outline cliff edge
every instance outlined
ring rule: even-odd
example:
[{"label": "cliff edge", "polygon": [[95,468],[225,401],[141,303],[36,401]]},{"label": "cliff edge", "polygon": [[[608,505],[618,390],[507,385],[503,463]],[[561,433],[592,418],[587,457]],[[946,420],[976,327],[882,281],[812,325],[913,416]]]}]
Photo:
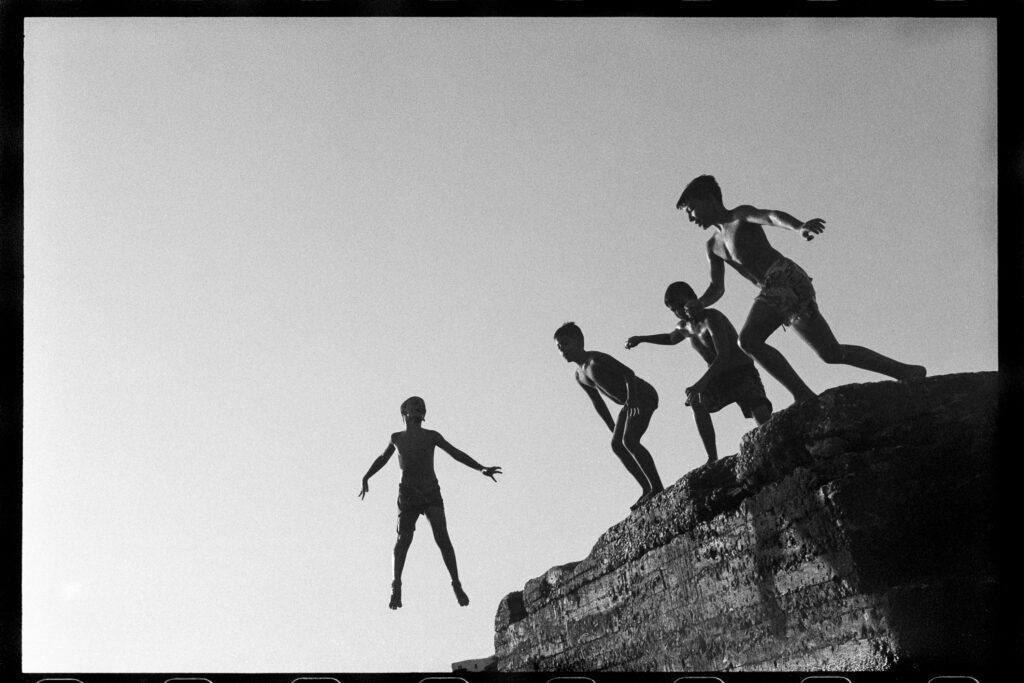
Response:
[{"label": "cliff edge", "polygon": [[738,454],[690,472],[654,500],[605,532],[585,559],[552,568],[501,600],[495,619],[495,656],[488,663],[499,671],[844,671],[986,665],[992,655],[997,577],[993,551],[993,475],[999,392],[997,372],[945,375],[913,381],[847,385],[828,390],[816,400],[790,407],[743,437]]}]

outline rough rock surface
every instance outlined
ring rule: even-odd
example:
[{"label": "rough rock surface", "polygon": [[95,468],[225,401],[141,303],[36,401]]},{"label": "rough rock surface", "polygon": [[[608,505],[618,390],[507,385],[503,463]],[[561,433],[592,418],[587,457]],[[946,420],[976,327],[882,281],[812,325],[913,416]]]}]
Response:
[{"label": "rough rock surface", "polygon": [[965,373],[912,381],[846,385],[825,392],[816,400],[793,406],[744,436],[738,453],[689,473],[647,505],[604,533],[584,560],[553,567],[501,601],[495,619],[495,653],[498,671],[811,671],[892,670],[904,667],[968,666],[989,661],[996,578],[992,549],[993,471],[999,390],[997,373]]}]

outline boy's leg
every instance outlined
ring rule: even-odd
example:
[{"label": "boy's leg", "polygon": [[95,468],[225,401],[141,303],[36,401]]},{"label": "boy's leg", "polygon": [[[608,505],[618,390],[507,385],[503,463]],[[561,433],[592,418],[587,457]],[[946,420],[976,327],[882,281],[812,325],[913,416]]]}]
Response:
[{"label": "boy's leg", "polygon": [[835,364],[839,363],[886,375],[898,380],[921,378],[926,376],[926,369],[922,366],[905,364],[891,359],[865,347],[841,344],[837,341],[827,322],[819,312],[808,320],[798,319],[792,324],[798,334],[826,363]]},{"label": "boy's leg", "polygon": [[626,449],[633,457],[650,483],[650,487],[644,493],[656,493],[665,490],[652,457],[648,450],[639,442],[648,427],[655,409],[647,406],[642,406],[639,414],[625,419],[625,424],[623,429],[622,442]]},{"label": "boy's leg", "polygon": [[401,596],[401,580],[407,553],[412,541],[414,528],[403,528],[400,520],[400,525],[397,539],[393,554],[393,578],[391,599],[389,605],[390,609],[396,609],[402,607]]},{"label": "boy's leg", "polygon": [[452,584],[458,603],[462,606],[469,605],[469,600],[462,588],[459,577],[455,552],[447,529],[444,508],[438,505],[430,507],[425,513],[431,525],[435,541],[441,552],[443,560],[451,578]]},{"label": "boy's leg", "polygon": [[771,305],[761,301],[755,301],[739,334],[739,345],[744,352],[756,361],[788,390],[797,401],[816,396],[814,392],[807,386],[780,352],[766,343],[766,339],[783,323],[782,317]]},{"label": "boy's leg", "polygon": [[698,432],[702,441],[708,456],[708,461],[713,462],[717,460],[717,452],[716,437],[710,413],[698,404],[700,402],[694,402],[691,405]]},{"label": "boy's leg", "polygon": [[755,421],[759,426],[764,424],[772,416],[772,409],[770,404],[761,404],[751,412]]},{"label": "boy's leg", "polygon": [[641,486],[644,496],[652,490],[652,483],[637,460],[623,442],[626,425],[628,421],[623,408],[617,417],[613,433],[611,445],[613,451],[627,470]]}]

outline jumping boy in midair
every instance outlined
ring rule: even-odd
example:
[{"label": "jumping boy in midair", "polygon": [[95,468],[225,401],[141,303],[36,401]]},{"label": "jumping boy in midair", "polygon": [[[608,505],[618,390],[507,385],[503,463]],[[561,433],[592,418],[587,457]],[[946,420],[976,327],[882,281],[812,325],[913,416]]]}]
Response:
[{"label": "jumping boy in midair", "polygon": [[710,414],[734,402],[738,404],[746,418],[753,417],[759,426],[771,417],[772,408],[753,362],[738,348],[736,330],[726,316],[717,310],[709,308],[695,309],[692,314],[685,309],[688,303],[697,299],[693,289],[686,282],[673,282],[665,291],[664,302],[680,321],[671,333],[630,337],[624,347],[630,349],[642,343],[665,345],[675,345],[686,339],[708,364],[708,369],[694,384],[685,390],[686,405],[692,408],[697,428],[710,462],[717,461],[717,447],[714,429]]},{"label": "jumping boy in midair", "polygon": [[[577,382],[586,393],[599,415],[613,433],[611,446],[614,453],[642,488],[642,494],[630,508],[635,509],[664,489],[651,455],[640,442],[658,405],[658,396],[655,388],[639,377],[629,368],[609,355],[601,352],[584,350],[584,335],[575,323],[569,322],[561,326],[554,335],[557,347],[564,359],[577,365],[575,376]],[[623,407],[614,421],[601,394]]]},{"label": "jumping boy in midair", "polygon": [[401,594],[401,578],[407,553],[413,537],[416,521],[420,514],[425,514],[431,525],[434,537],[451,578],[453,589],[459,605],[469,605],[469,599],[463,590],[458,574],[455,552],[448,533],[442,497],[434,469],[434,447],[438,446],[458,461],[476,470],[495,481],[494,474],[501,474],[501,467],[484,467],[463,452],[448,443],[439,432],[421,428],[427,409],[422,398],[412,396],[402,403],[401,412],[407,429],[392,434],[384,453],[376,458],[362,480],[361,500],[369,490],[368,480],[387,463],[397,449],[402,476],[399,484],[397,541],[394,550],[394,576],[389,607],[394,610],[402,607]]},{"label": "jumping boy in midair", "polygon": [[739,334],[739,347],[790,391],[796,401],[815,396],[780,352],[766,343],[767,338],[782,325],[792,325],[800,337],[828,364],[840,363],[883,374],[898,380],[904,380],[924,377],[927,371],[923,366],[904,364],[864,347],[839,343],[818,308],[811,279],[796,263],[783,256],[770,245],[762,227],[768,225],[798,232],[808,241],[824,231],[824,221],[816,217],[804,223],[783,211],[759,209],[745,204],[729,209],[724,206],[720,188],[712,175],[703,175],[688,183],[677,203],[677,209],[686,210],[689,220],[703,229],[713,228],[706,246],[711,282],[706,291],[685,307],[692,313],[715,303],[724,293],[724,267],[726,263],[761,289]]}]

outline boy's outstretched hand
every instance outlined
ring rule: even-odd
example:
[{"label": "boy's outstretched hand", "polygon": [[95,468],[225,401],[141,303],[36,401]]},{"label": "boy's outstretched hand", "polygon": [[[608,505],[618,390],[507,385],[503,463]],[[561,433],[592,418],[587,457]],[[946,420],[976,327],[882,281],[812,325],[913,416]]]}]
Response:
[{"label": "boy's outstretched hand", "polygon": [[627,339],[625,346],[626,349],[630,349],[636,346],[641,343],[639,336],[632,336]]},{"label": "boy's outstretched hand", "polygon": [[822,233],[825,228],[825,221],[820,218],[813,218],[803,224],[799,229],[801,234],[805,240],[809,240],[813,239],[815,235]]},{"label": "boy's outstretched hand", "polygon": [[358,498],[363,499],[365,495],[368,491],[368,482],[364,479],[362,482],[362,486],[361,491]]},{"label": "boy's outstretched hand", "polygon": [[500,465],[493,467],[486,467],[481,470],[482,474],[492,479],[492,481],[497,481],[494,476],[496,474],[502,474]]}]

